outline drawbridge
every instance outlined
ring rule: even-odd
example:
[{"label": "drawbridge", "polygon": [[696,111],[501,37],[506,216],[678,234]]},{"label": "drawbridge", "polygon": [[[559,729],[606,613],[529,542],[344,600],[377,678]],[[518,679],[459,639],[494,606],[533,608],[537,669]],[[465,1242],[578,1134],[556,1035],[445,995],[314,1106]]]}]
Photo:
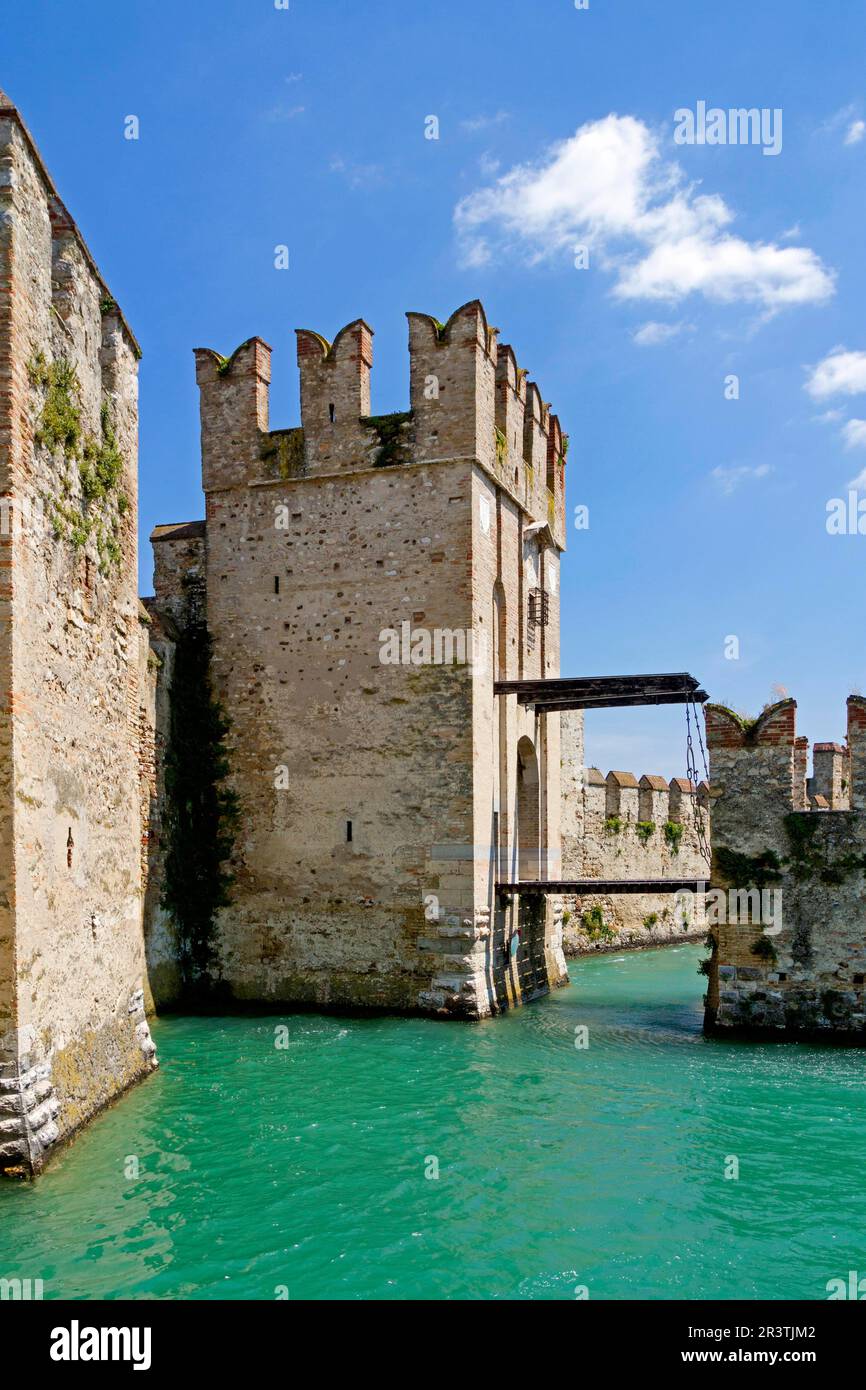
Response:
[{"label": "drawbridge", "polygon": [[[653,705],[685,704],[687,712],[687,775],[697,793],[698,782],[692,727],[692,716],[706,775],[707,763],[696,708],[709,698],[695,677],[685,672],[622,676],[557,678],[495,681],[494,695],[516,695],[519,704],[533,708],[538,713]],[[641,894],[666,893],[698,888],[695,876],[690,878],[642,879],[528,879],[496,882],[496,892],[502,896],[545,894]],[[709,850],[695,803],[695,820],[702,852],[709,868]]]}]

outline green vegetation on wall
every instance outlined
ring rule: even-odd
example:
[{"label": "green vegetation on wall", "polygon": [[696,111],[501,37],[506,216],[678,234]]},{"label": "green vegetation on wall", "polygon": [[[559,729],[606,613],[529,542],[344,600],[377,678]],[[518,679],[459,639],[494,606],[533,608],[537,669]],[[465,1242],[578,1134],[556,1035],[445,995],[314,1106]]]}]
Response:
[{"label": "green vegetation on wall", "polygon": [[237,795],[224,784],[229,770],[225,746],[229,723],[213,692],[210,675],[211,641],[201,609],[200,595],[194,584],[187,584],[187,613],[176,648],[171,694],[171,718],[165,768],[166,811],[165,820],[166,857],[163,905],[172,915],[178,927],[180,966],[185,989],[189,995],[206,995],[213,991],[216,957],[214,938],[216,912],[229,903],[232,877],[228,867],[239,816]]},{"label": "green vegetation on wall", "polygon": [[672,855],[677,855],[679,852],[680,845],[684,831],[684,823],[669,820],[665,824],[663,828],[664,837]]},{"label": "green vegetation on wall", "polygon": [[[128,509],[128,499],[117,490],[123,471],[123,463],[108,403],[101,407],[99,439],[83,432],[81,420],[81,388],[75,368],[64,358],[48,363],[43,353],[38,352],[28,366],[31,384],[44,392],[42,408],[34,432],[35,443],[53,455],[62,453],[65,468],[60,480],[60,497],[43,493],[55,537],[69,541],[75,549],[82,549],[92,537],[98,553],[100,571],[106,575],[121,559],[120,519]],[[78,489],[74,485],[72,467],[77,467]]]},{"label": "green vegetation on wall", "polygon": [[384,415],[361,417],[361,424],[374,430],[378,438],[379,447],[374,460],[374,467],[387,467],[412,461],[413,426],[414,414],[410,411]]},{"label": "green vegetation on wall", "polygon": [[821,824],[821,814],[813,812],[792,812],[784,817],[783,823],[791,852],[785,863],[796,880],[801,882],[816,879],[827,886],[839,886],[853,873],[866,871],[866,855],[855,851],[831,856],[825,844],[817,843],[817,833]]},{"label": "green vegetation on wall", "polygon": [[270,476],[286,480],[301,477],[305,475],[304,431],[300,427],[284,430],[270,431],[262,445],[261,456]]},{"label": "green vegetation on wall", "polygon": [[754,887],[760,889],[781,880],[781,862],[777,854],[771,850],[765,850],[753,857],[722,847],[714,849],[714,865],[723,881],[727,884],[740,888]]},{"label": "green vegetation on wall", "polygon": [[581,916],[581,922],[584,930],[593,941],[602,940],[612,940],[616,934],[614,929],[604,919],[603,909],[598,904],[584,911]]}]

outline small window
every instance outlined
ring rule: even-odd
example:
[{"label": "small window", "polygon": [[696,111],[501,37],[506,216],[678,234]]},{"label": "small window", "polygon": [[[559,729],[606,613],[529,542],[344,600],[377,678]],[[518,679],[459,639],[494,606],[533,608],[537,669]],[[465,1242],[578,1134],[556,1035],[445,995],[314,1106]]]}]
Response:
[{"label": "small window", "polygon": [[279,576],[274,576],[274,593],[279,595],[280,589],[280,580]]},{"label": "small window", "polygon": [[349,843],[353,841],[353,823],[351,820],[347,820],[346,825],[346,842]]},{"label": "small window", "polygon": [[546,626],[549,622],[549,596],[547,592],[539,588],[533,588],[529,594],[529,625]]},{"label": "small window", "polygon": [[67,865],[70,869],[73,864],[73,855],[74,843],[71,826],[68,828],[67,845]]},{"label": "small window", "polygon": [[331,423],[335,423],[336,412],[334,403],[329,403],[329,418]]}]

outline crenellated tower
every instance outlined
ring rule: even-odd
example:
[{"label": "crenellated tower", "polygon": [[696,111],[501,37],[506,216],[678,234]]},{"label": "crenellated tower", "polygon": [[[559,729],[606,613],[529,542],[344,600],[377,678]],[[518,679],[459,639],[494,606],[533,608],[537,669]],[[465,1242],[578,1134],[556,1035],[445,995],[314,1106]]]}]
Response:
[{"label": "crenellated tower", "polygon": [[269,348],[254,337],[227,359],[208,349],[197,350],[206,517],[200,542],[184,526],[157,529],[157,608],[175,605],[193,549],[204,568],[214,687],[230,722],[229,761],[244,830],[235,843],[233,901],[214,923],[221,980],[237,998],[393,1008],[476,1018],[520,1001],[565,979],[557,919],[499,904],[494,885],[519,862],[556,869],[559,861],[559,718],[519,707],[513,695],[493,696],[493,677],[559,674],[559,562],[564,543],[564,440],[557,422],[509,348],[499,349],[481,303],[472,300],[443,324],[426,314],[409,313],[409,410],[383,416],[371,413],[372,329],[359,318],[330,341],[310,329],[297,330],[301,425],[291,429],[268,429]]},{"label": "crenellated tower", "polygon": [[796,702],[789,698],[767,708],[752,722],[719,705],[706,706],[707,738],[711,772],[712,892],[707,906],[713,944],[707,999],[707,1026],[713,1031],[771,1033],[781,1036],[838,1036],[866,1043],[866,698],[852,695],[848,701],[848,745],[816,744],[813,779],[807,782],[808,741],[796,735]]}]

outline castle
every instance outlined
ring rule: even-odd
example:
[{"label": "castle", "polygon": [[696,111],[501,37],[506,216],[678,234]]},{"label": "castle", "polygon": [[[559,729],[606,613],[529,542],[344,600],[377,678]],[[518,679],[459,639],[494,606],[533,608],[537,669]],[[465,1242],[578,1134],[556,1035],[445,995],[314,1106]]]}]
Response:
[{"label": "castle", "polygon": [[[0,1173],[37,1173],[49,1151],[158,1064],[147,1020],[157,1009],[199,1000],[214,1008],[244,1005],[392,1010],[475,1021],[537,997],[567,981],[564,951],[660,941],[704,931],[699,895],[693,920],[677,916],[663,880],[705,879],[710,790],[688,781],[585,769],[581,709],[526,701],[516,687],[559,677],[561,559],[565,546],[566,435],[477,300],[460,307],[447,322],[409,313],[409,410],[385,416],[371,414],[372,329],[359,318],[329,341],[311,330],[297,331],[301,427],[269,429],[270,347],[253,337],[228,357],[197,349],[205,518],[155,528],[153,597],[137,598],[137,342],[56,189],[18,110],[0,93],[0,656],[4,677],[0,691]],[[863,781],[853,736],[850,774],[832,746],[816,762],[815,798],[839,807],[847,777]],[[720,940],[713,967],[720,982],[738,973],[737,1018],[750,978]],[[731,998],[711,980],[708,1007],[722,1024]],[[584,881],[572,896],[512,886]],[[655,889],[615,893],[624,878]],[[732,813],[729,792],[719,822],[727,833]]]},{"label": "castle", "polygon": [[559,564],[564,542],[564,440],[558,423],[508,347],[500,347],[479,303],[472,301],[443,324],[418,312],[409,316],[410,411],[378,418],[369,412],[373,330],[357,319],[329,343],[315,332],[297,331],[301,429],[268,431],[270,348],[252,338],[225,360],[207,348],[196,351],[206,519],[155,530],[155,596],[150,606],[157,641],[184,649],[191,621],[206,612],[210,685],[228,721],[224,749],[242,820],[233,845],[231,899],[214,912],[213,948],[222,987],[236,1000],[415,1010],[472,1018],[483,1016],[565,980],[560,928],[552,909],[517,922],[517,908],[496,908],[495,883],[508,863],[543,877],[560,852],[559,724],[492,693],[494,674],[557,675],[559,656]]}]

